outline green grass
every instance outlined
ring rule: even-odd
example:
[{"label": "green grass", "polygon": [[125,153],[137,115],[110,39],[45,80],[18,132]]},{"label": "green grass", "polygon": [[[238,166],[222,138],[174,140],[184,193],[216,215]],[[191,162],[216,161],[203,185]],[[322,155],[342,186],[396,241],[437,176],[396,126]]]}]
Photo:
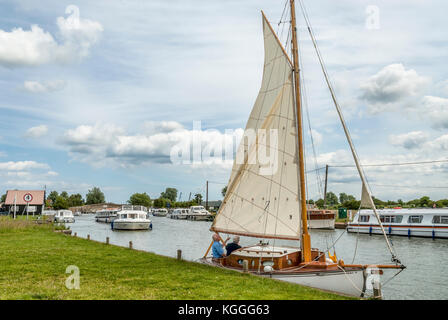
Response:
[{"label": "green grass", "polygon": [[[287,283],[220,269],[196,263],[177,260],[145,252],[90,241],[53,232],[53,225],[38,225],[31,221],[14,221],[3,218],[0,221],[0,299],[7,299],[276,299],[348,299],[341,296]],[[64,286],[68,276],[65,272],[68,265],[74,265],[80,268],[80,289],[69,290]]]}]

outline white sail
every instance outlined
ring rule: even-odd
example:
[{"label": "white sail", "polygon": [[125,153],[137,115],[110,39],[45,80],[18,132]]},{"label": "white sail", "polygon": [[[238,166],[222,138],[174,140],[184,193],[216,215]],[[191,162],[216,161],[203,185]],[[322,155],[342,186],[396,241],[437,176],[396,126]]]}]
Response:
[{"label": "white sail", "polygon": [[[257,139],[242,139],[237,156],[234,162],[225,198],[211,228],[211,231],[265,238],[300,239],[300,209],[297,158],[297,130],[295,124],[295,113],[294,92],[292,78],[292,64],[265,16],[263,14],[263,21],[265,56],[263,78],[261,88],[246,126],[245,134],[257,133]],[[265,147],[269,149],[268,154],[274,159],[269,168],[261,162],[259,150]]]}]

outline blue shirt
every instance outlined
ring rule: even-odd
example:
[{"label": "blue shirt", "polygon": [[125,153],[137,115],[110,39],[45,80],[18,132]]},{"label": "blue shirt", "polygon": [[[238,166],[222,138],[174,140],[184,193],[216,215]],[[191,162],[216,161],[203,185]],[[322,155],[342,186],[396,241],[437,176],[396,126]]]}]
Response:
[{"label": "blue shirt", "polygon": [[220,242],[219,241],[215,241],[212,246],[212,250],[213,258],[222,258],[224,253],[224,250]]}]

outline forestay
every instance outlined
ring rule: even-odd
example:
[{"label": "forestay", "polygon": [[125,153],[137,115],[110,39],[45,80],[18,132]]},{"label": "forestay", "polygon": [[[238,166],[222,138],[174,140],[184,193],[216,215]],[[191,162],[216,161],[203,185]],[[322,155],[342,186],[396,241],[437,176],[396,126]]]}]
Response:
[{"label": "forestay", "polygon": [[[292,65],[288,57],[268,21],[263,14],[263,21],[265,56],[263,76],[261,88],[246,126],[245,135],[240,144],[237,156],[234,162],[225,198],[211,228],[212,231],[264,238],[300,239],[300,209],[297,158],[297,131],[295,123],[294,92],[292,78]],[[264,162],[263,157],[264,151],[274,160],[269,163]],[[250,138],[255,131],[257,138]]]}]

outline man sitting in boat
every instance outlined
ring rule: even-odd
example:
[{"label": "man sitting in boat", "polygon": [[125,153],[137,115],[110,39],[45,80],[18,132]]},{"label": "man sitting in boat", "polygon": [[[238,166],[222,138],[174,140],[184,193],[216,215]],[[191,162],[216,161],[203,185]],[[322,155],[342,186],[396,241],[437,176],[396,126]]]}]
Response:
[{"label": "man sitting in boat", "polygon": [[234,236],[233,238],[233,242],[228,244],[226,247],[226,255],[228,256],[234,251],[241,248],[240,244],[239,246],[240,237],[238,236]]},{"label": "man sitting in boat", "polygon": [[229,237],[224,241],[221,243],[222,240],[220,236],[216,233],[215,232],[212,236],[212,238],[214,242],[212,246],[212,249],[213,259],[217,259],[224,258],[226,255],[224,251],[224,247],[226,244],[226,242],[231,238]]}]

